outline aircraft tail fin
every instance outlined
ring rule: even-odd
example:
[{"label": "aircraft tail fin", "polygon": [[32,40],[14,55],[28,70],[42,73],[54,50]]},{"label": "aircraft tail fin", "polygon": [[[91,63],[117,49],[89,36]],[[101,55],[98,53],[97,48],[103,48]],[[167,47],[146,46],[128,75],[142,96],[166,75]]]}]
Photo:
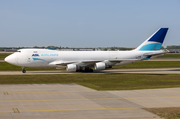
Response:
[{"label": "aircraft tail fin", "polygon": [[160,50],[164,40],[167,32],[168,30],[168,28],[161,28],[159,29],[153,34],[145,41],[138,47],[134,50],[141,51],[153,51]]}]

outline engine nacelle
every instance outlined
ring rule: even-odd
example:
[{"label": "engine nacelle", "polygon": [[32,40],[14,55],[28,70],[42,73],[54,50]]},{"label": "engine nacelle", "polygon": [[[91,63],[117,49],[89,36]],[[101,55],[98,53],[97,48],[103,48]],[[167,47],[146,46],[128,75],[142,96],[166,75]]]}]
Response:
[{"label": "engine nacelle", "polygon": [[98,62],[100,63],[96,63],[95,66],[95,70],[99,70],[107,68],[106,67],[106,63],[102,62]]},{"label": "engine nacelle", "polygon": [[77,65],[73,64],[68,64],[66,68],[67,71],[76,71],[77,69]]}]

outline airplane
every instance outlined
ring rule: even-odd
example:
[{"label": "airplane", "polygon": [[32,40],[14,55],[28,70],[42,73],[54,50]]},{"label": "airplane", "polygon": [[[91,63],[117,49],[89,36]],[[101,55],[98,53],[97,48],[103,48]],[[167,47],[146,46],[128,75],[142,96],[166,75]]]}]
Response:
[{"label": "airplane", "polygon": [[6,57],[4,60],[9,63],[14,65],[21,66],[23,71],[21,72],[26,73],[25,67],[55,67],[59,69],[65,69],[65,67],[67,71],[84,72],[93,72],[93,68],[96,70],[101,70],[109,68],[112,68],[112,66],[123,65],[127,64],[144,60],[147,60],[151,58],[160,56],[164,55],[167,51],[161,50],[161,47],[165,38],[168,28],[160,28],[140,45],[135,49],[128,51],[63,51],[44,49],[20,49],[18,50],[14,53]]}]

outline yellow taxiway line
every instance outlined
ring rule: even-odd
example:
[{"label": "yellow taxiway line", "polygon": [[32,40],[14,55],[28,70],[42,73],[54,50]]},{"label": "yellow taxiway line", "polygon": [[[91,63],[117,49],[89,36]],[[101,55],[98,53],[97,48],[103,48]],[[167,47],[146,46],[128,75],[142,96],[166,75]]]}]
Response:
[{"label": "yellow taxiway line", "polygon": [[94,90],[95,91],[89,90],[86,91],[51,91],[43,92],[0,92],[0,94],[4,94],[5,96],[5,93],[8,95],[11,94],[19,94],[32,93],[69,93],[82,92],[98,92]]},{"label": "yellow taxiway line", "polygon": [[90,110],[88,111],[93,110],[118,110],[122,109],[120,110],[127,109],[137,109],[137,107],[128,107],[124,108],[97,108],[83,109],[62,109],[48,110],[23,110],[21,111],[16,108],[13,108],[13,111],[0,111],[0,113],[15,113],[30,112],[48,112],[63,111],[86,111]]},{"label": "yellow taxiway line", "polygon": [[164,98],[180,98],[180,96],[166,96],[162,97],[129,97],[115,98],[86,98],[72,99],[48,99],[34,100],[0,100],[0,104],[2,102],[34,102],[41,101],[39,102],[44,101],[67,101],[78,100],[76,101],[81,100],[105,100],[120,99],[149,99]]}]

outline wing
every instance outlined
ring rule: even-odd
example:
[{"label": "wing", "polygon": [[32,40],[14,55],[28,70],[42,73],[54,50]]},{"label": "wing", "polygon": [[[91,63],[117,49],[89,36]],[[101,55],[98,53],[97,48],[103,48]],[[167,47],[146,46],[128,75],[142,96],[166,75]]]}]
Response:
[{"label": "wing", "polygon": [[90,66],[96,64],[94,63],[103,62],[108,62],[115,63],[119,63],[123,61],[139,61],[142,59],[113,59],[109,60],[90,60],[76,61],[65,61],[59,60],[61,61],[54,61],[48,64],[51,65],[55,65],[59,66],[59,65],[63,66],[67,66],[69,64],[75,64],[81,66]]}]

